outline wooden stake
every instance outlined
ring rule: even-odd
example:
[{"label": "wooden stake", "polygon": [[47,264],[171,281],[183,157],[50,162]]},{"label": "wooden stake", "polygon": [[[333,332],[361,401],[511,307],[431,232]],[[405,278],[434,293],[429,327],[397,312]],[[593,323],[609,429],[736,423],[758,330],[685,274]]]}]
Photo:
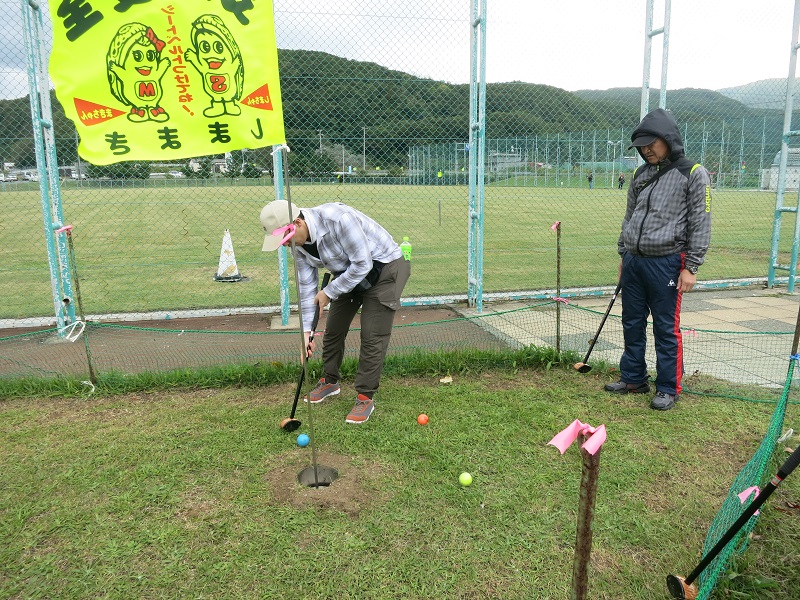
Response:
[{"label": "wooden stake", "polygon": [[[600,449],[593,455],[581,447],[582,462],[582,472],[579,496],[579,503],[571,595],[570,600],[585,600],[589,598],[588,591],[588,569],[590,561],[593,534],[592,529],[599,473]],[[580,435],[577,439],[581,446],[586,442],[588,436]]]}]

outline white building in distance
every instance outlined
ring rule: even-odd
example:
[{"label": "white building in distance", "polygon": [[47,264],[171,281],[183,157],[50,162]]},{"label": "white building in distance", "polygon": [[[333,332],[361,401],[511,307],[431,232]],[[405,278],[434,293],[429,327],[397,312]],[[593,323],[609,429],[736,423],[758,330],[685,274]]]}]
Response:
[{"label": "white building in distance", "polygon": [[[785,190],[796,190],[800,189],[800,148],[788,148]],[[760,189],[777,191],[779,168],[781,155],[778,151],[771,166],[761,170],[761,178]]]}]

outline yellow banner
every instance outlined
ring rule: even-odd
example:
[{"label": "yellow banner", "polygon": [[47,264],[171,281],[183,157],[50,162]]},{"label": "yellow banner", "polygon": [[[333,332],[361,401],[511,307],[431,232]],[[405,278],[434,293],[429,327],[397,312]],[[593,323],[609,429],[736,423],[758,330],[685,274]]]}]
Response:
[{"label": "yellow banner", "polygon": [[49,0],[54,38],[49,70],[58,97],[68,117],[74,121],[80,136],[79,155],[91,163],[105,165],[122,161],[149,160],[168,161],[285,143],[272,0]]}]

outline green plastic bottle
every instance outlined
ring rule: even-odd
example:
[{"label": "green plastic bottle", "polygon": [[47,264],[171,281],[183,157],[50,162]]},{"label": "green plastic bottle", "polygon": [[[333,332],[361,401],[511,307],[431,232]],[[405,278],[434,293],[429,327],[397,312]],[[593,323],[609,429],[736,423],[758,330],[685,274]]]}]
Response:
[{"label": "green plastic bottle", "polygon": [[412,245],[409,240],[409,236],[404,236],[400,247],[402,251],[404,259],[410,261],[412,257]]}]

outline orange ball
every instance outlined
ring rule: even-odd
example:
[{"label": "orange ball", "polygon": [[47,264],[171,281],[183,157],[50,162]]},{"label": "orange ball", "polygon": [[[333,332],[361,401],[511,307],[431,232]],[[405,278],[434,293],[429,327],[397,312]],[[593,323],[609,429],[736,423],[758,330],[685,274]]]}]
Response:
[{"label": "orange ball", "polygon": [[425,425],[427,424],[429,419],[427,415],[425,414],[420,414],[417,418],[418,423],[421,425]]}]

